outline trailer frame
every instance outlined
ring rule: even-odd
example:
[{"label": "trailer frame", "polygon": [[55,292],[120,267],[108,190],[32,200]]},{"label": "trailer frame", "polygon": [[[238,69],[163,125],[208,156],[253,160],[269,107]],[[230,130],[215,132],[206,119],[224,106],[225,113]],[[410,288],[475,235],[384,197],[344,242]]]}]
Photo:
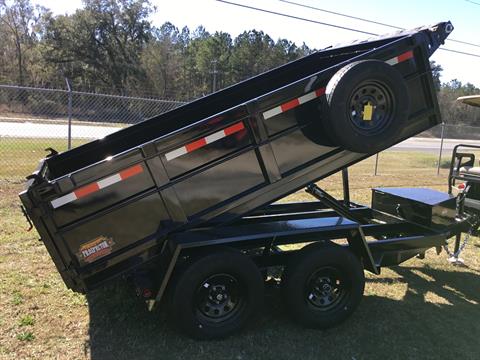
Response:
[{"label": "trailer frame", "polygon": [[[33,222],[67,286],[75,291],[88,292],[110,277],[155,260],[167,245],[165,241],[176,233],[208,223],[226,224],[282,198],[287,195],[368,157],[371,153],[348,150],[345,145],[328,138],[322,116],[327,116],[323,109],[327,102],[326,87],[345,67],[353,71],[363,65],[366,71],[358,70],[356,74],[368,73],[369,79],[376,79],[368,70],[373,68],[379,82],[383,72],[391,72],[406,88],[400,95],[411,93],[410,113],[401,113],[406,125],[392,136],[369,142],[385,148],[439,123],[440,119],[428,58],[443,42],[453,29],[451,23],[445,22],[434,25],[388,35],[321,51],[225,89],[129,128],[63,153],[53,151],[41,161],[37,170],[28,177],[27,188],[20,196],[26,212]],[[97,245],[105,247],[95,257],[82,254],[94,251]],[[137,222],[137,231],[131,231],[126,223]],[[321,138],[309,138],[313,132]],[[122,225],[106,227],[106,223]],[[392,109],[404,109],[392,104]]]},{"label": "trailer frame", "polygon": [[282,251],[277,246],[319,242],[327,243],[337,239],[347,239],[341,246],[348,247],[362,262],[364,269],[376,275],[380,274],[381,267],[397,265],[417,255],[423,257],[426,250],[435,247],[438,255],[449,238],[454,237],[458,238],[461,233],[470,231],[471,227],[477,225],[472,223],[472,217],[463,213],[452,226],[438,230],[362,205],[350,201],[350,194],[348,169],[342,169],[342,184],[344,199],[339,201],[313,183],[304,190],[314,197],[316,201],[271,204],[226,226],[217,226],[213,223],[173,234],[169,236],[159,256],[161,266],[157,267],[160,283],[157,289],[147,301],[148,309],[153,310],[165,294],[180,257],[185,255],[190,256],[202,251],[207,247],[228,246],[245,252],[253,248],[262,248],[263,252],[252,257],[260,268],[275,266],[286,266],[289,258],[299,250]]}]

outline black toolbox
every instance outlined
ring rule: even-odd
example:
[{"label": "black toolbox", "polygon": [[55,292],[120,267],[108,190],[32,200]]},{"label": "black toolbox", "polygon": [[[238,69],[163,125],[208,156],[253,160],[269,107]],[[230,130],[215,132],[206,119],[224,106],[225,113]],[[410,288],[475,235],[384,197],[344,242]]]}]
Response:
[{"label": "black toolbox", "polygon": [[384,212],[424,226],[434,228],[452,224],[455,220],[456,208],[456,199],[453,195],[426,188],[374,188],[372,191],[372,208],[376,210]]}]

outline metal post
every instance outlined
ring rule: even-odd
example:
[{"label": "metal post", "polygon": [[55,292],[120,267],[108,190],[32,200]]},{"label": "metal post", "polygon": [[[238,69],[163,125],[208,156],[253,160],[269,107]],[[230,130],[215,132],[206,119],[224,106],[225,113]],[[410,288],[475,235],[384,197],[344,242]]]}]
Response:
[{"label": "metal post", "polygon": [[344,168],[343,170],[342,168],[342,172],[343,192],[343,197],[344,205],[348,207],[350,206],[350,198],[349,183],[348,168]]},{"label": "metal post", "polygon": [[457,234],[455,239],[454,250],[453,252],[455,255],[458,251],[460,247],[461,235],[461,233],[460,233],[458,234]]},{"label": "metal post", "polygon": [[212,60],[213,68],[213,77],[212,92],[214,92],[216,91],[217,73],[218,73],[217,68],[217,60]]},{"label": "metal post", "polygon": [[440,172],[440,168],[441,164],[443,147],[444,141],[444,137],[445,123],[442,122],[441,127],[441,141],[440,145],[438,162],[437,167],[437,176],[438,176]]},{"label": "metal post", "polygon": [[374,175],[377,176],[378,164],[379,157],[379,153],[377,153],[376,156],[375,162],[375,166]]},{"label": "metal post", "polygon": [[72,92],[70,84],[68,78],[65,78],[68,94],[68,132],[67,147],[69,151],[71,148],[71,140],[72,134],[71,130],[72,122]]}]

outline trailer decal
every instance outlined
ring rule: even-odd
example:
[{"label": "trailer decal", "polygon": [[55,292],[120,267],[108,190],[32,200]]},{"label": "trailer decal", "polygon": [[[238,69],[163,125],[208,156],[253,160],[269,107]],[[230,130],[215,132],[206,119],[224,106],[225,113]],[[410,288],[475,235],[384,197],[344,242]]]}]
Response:
[{"label": "trailer decal", "polygon": [[55,209],[69,203],[98,191],[133,176],[139,174],[143,172],[143,167],[139,164],[137,164],[108,177],[93,183],[84,186],[77,189],[70,193],[53,200],[51,202],[52,207]]},{"label": "trailer decal", "polygon": [[392,66],[402,62],[410,59],[413,58],[413,51],[411,50],[400,55],[386,61],[387,64],[392,65]]},{"label": "trailer decal", "polygon": [[236,133],[244,129],[245,127],[243,122],[239,122],[220,131],[214,133],[205,137],[198,139],[179,148],[169,152],[165,154],[166,160],[170,161],[188,153],[192,152],[205,146],[212,143]]},{"label": "trailer decal", "polygon": [[93,240],[86,243],[80,246],[79,251],[77,255],[79,259],[87,263],[90,263],[101,257],[105,256],[111,253],[113,245],[115,244],[112,238],[110,238],[103,236],[99,236]]},{"label": "trailer decal", "polygon": [[292,109],[298,106],[315,99],[325,94],[325,87],[323,87],[299,97],[289,101],[276,107],[264,112],[263,115],[264,119],[266,120],[277,115]]}]

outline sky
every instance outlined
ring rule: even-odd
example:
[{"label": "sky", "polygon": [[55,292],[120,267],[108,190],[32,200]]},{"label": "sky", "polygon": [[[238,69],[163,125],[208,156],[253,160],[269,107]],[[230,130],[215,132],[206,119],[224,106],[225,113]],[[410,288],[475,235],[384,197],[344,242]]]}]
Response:
[{"label": "sky", "polygon": [[[371,0],[367,1],[349,0],[326,1],[318,0],[291,0],[291,1],[353,16],[359,17],[408,29],[450,20],[455,28],[450,38],[477,44],[477,47],[447,41],[443,48],[478,54],[478,58],[439,50],[431,58],[443,67],[441,82],[447,82],[453,79],[457,79],[464,83],[470,82],[480,88],[480,0],[415,0],[391,1]],[[211,33],[218,31],[228,32],[234,37],[246,30],[254,29],[264,31],[274,39],[285,38],[300,45],[304,42],[311,48],[321,49],[328,46],[370,37],[363,34],[246,9],[212,0],[150,0],[157,10],[150,19],[155,27],[169,21],[179,28],[187,26],[192,30],[201,25]],[[297,6],[277,0],[228,0],[234,2],[322,22],[343,26],[377,34],[390,33],[393,29]],[[81,0],[34,0],[33,2],[49,8],[56,14],[72,13],[83,6]]]}]

